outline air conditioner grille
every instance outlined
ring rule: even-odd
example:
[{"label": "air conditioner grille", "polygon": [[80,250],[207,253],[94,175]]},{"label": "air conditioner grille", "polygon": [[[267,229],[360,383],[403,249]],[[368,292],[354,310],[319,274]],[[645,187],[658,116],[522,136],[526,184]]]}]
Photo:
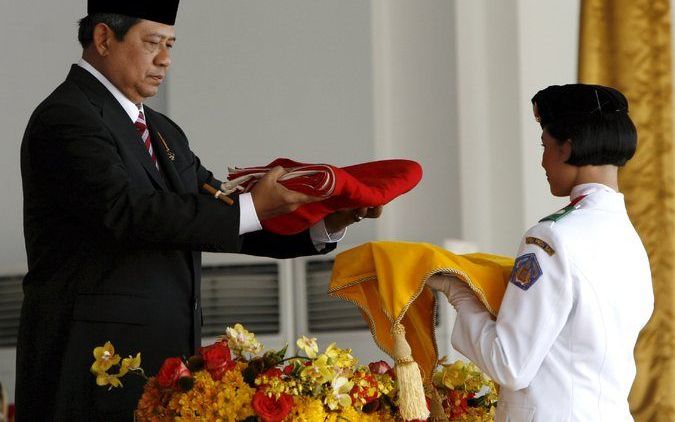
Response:
[{"label": "air conditioner grille", "polygon": [[20,314],[23,297],[22,282],[23,276],[8,276],[4,277],[0,277],[0,347],[16,347],[18,331]]},{"label": "air conditioner grille", "polygon": [[253,265],[235,265],[204,267],[202,271],[202,306],[203,318],[202,337],[215,337],[223,334],[226,327],[239,322],[249,330],[257,334],[271,334],[278,333],[280,328],[279,310],[279,277],[277,264],[255,264]]},{"label": "air conditioner grille", "polygon": [[333,261],[311,261],[306,262],[306,282],[307,294],[308,328],[310,332],[345,331],[368,329],[367,324],[363,319],[357,306],[345,300],[328,296],[327,292],[332,271]]}]

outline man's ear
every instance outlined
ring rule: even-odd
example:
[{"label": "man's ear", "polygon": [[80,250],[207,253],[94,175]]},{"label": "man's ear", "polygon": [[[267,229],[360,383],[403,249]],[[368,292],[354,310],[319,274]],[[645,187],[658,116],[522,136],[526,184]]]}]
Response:
[{"label": "man's ear", "polygon": [[561,145],[560,146],[561,156],[562,162],[566,162],[570,159],[572,151],[572,142],[569,138]]},{"label": "man's ear", "polygon": [[97,53],[101,56],[106,56],[109,54],[110,44],[114,36],[112,29],[107,25],[103,23],[99,23],[94,27],[93,36],[93,44]]}]

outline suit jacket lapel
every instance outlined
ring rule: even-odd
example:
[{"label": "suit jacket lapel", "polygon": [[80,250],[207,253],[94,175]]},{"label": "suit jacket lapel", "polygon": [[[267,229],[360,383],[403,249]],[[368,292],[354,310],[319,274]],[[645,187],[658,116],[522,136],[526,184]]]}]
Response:
[{"label": "suit jacket lapel", "polygon": [[157,187],[162,190],[168,190],[167,186],[151,159],[136,128],[126,112],[112,94],[91,74],[77,65],[73,65],[68,77],[84,89],[89,98],[101,111],[101,115],[113,134],[118,138],[122,146],[128,149],[138,160]]},{"label": "suit jacket lapel", "polygon": [[[162,190],[167,191],[168,187],[162,178],[157,168],[153,162],[136,128],[130,120],[128,116],[121,107],[116,107],[120,110],[114,109],[103,110],[103,117],[110,122],[112,127],[124,142],[128,146],[132,149],[136,158],[140,161],[148,175]],[[110,115],[107,115],[106,111],[110,112]],[[153,147],[155,151],[158,149]]]},{"label": "suit jacket lapel", "polygon": [[174,163],[175,153],[176,149],[173,145],[173,141],[169,135],[172,131],[166,129],[161,123],[161,120],[155,111],[144,105],[147,123],[150,131],[150,135],[153,140],[155,154],[166,178],[172,186],[174,192],[181,193],[185,193],[186,191],[182,181],[178,173]]}]

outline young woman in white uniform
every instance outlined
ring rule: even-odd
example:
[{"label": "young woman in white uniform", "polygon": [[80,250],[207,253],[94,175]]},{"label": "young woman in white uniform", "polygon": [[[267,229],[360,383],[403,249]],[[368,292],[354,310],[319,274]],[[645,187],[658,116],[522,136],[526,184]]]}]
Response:
[{"label": "young woman in white uniform", "polygon": [[434,277],[427,284],[444,292],[458,313],[452,335],[452,345],[501,385],[495,421],[578,421],[609,422],[632,421],[627,399],[636,371],[633,351],[639,333],[653,312],[653,290],[647,253],[627,214],[623,196],[618,189],[617,172],[634,154],[637,142],[636,130],[628,114],[627,99],[618,91],[608,87],[577,84],[547,87],[532,98],[535,117],[542,127],[543,165],[553,196],[570,196],[570,206],[543,219],[524,234],[496,322],[465,284],[453,278]]}]

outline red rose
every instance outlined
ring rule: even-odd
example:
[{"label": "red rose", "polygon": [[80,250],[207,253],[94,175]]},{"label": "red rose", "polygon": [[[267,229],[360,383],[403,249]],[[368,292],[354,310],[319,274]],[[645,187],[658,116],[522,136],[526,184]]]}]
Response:
[{"label": "red rose", "polygon": [[236,363],[232,360],[230,350],[226,343],[221,341],[199,349],[199,353],[204,360],[204,364],[205,368],[210,374],[214,380],[220,380],[227,371],[235,367]]},{"label": "red rose", "polygon": [[159,385],[164,388],[176,388],[176,385],[179,379],[183,377],[190,377],[191,373],[180,358],[174,357],[165,360],[156,378]]},{"label": "red rose", "polygon": [[292,396],[284,393],[281,394],[278,400],[273,397],[269,397],[264,393],[259,391],[254,394],[252,401],[252,406],[257,415],[260,416],[263,422],[281,422],[290,412],[294,403]]},{"label": "red rose", "polygon": [[283,374],[283,373],[279,368],[273,367],[264,372],[263,375],[268,377],[269,378],[281,378]]}]

